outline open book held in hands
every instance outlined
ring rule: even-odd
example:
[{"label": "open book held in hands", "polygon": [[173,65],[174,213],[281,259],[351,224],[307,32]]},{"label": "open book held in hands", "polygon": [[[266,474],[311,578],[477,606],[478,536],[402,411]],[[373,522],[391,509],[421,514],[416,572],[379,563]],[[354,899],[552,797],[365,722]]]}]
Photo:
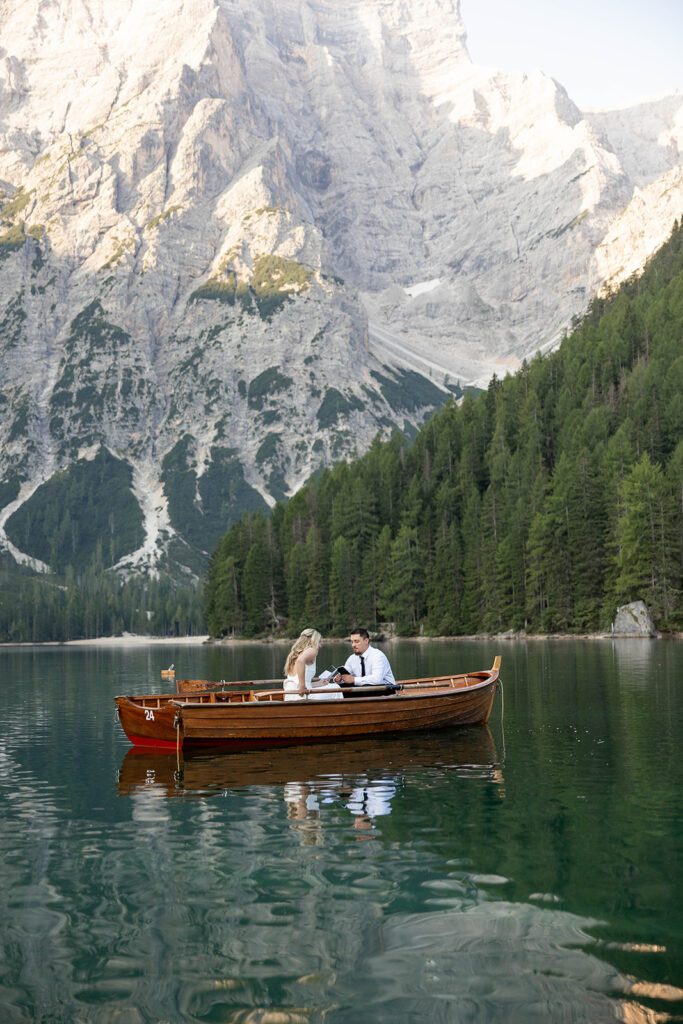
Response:
[{"label": "open book held in hands", "polygon": [[327,681],[328,680],[333,679],[339,674],[349,674],[345,666],[340,666],[330,670],[326,670],[320,673],[319,679]]}]

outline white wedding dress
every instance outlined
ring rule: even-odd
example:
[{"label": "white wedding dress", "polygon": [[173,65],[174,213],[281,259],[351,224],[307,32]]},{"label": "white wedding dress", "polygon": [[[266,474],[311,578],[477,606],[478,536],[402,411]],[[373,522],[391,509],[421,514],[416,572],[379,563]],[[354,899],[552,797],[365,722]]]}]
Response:
[{"label": "white wedding dress", "polygon": [[[305,666],[305,686],[308,693],[308,699],[319,700],[326,700],[343,699],[343,693],[337,683],[328,683],[323,686],[317,687],[312,687],[312,681],[316,673],[316,663]],[[298,676],[289,675],[284,679],[283,688],[285,692],[285,701],[301,699],[298,692],[299,688]]]}]

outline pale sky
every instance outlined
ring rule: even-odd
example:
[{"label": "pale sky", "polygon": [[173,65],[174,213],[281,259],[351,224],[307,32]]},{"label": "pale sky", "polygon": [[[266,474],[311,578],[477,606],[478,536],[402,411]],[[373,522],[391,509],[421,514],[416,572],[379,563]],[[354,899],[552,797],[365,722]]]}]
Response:
[{"label": "pale sky", "polygon": [[460,0],[461,14],[467,29],[469,54],[475,64],[507,71],[532,71],[539,68],[564,86],[570,97],[582,109],[623,107],[679,89],[683,89],[683,0]]}]

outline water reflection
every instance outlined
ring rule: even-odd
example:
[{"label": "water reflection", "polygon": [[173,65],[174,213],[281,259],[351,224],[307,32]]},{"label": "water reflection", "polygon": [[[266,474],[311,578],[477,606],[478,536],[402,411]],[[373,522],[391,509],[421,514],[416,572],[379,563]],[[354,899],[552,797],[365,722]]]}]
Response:
[{"label": "water reflection", "polygon": [[652,671],[657,671],[659,660],[663,652],[662,645],[650,638],[642,638],[621,638],[612,642],[612,653],[615,665],[618,671],[620,681],[622,685],[636,686],[647,689]]},{"label": "water reflection", "polygon": [[122,761],[118,778],[118,795],[129,795],[142,787],[164,797],[205,796],[244,786],[276,785],[289,787],[286,793],[295,794],[297,786],[308,786],[311,807],[330,801],[330,794],[346,790],[349,803],[361,813],[376,816],[389,813],[391,796],[395,793],[398,776],[428,768],[439,768],[486,778],[502,783],[503,778],[493,737],[487,725],[391,738],[384,737],[277,749],[226,753],[196,753],[183,756],[157,754],[134,748],[128,750]]},{"label": "water reflection", "polygon": [[[343,812],[356,840],[373,839],[379,820],[391,814],[394,797],[420,772],[450,773],[488,780],[502,786],[503,778],[493,737],[487,726],[394,737],[385,737],[328,744],[230,753],[197,753],[180,757],[129,749],[119,770],[118,791],[121,796],[206,797],[245,787],[277,786],[284,804],[287,822],[304,846],[322,846],[326,819]],[[135,799],[134,816],[148,819],[156,813],[145,799],[141,807]]]},{"label": "water reflection", "polygon": [[[130,751],[111,710],[114,694],[160,687],[159,668],[182,659],[178,651],[5,654],[0,695],[0,863],[0,1024],[114,1024],[305,1021],[472,1024],[552,1022],[654,1024],[683,1020],[680,863],[683,859],[683,704],[680,696],[683,644],[604,641],[510,642],[504,651],[505,692],[487,729],[460,730],[392,739],[246,753],[159,757]],[[400,675],[447,672],[449,666],[490,664],[497,649],[446,644],[396,646],[390,657]],[[282,654],[236,665],[199,649],[183,668],[183,675],[211,678],[268,677]]]},{"label": "water reflection", "polygon": [[[487,899],[480,892],[475,900],[465,889],[454,885],[449,905],[436,912],[396,915],[383,924],[380,946],[370,965],[373,996],[384,1008],[400,1004],[402,1014],[426,1020],[447,1021],[527,1022],[572,1021],[587,1024],[614,1020],[632,1024],[654,1024],[681,1018],[657,1012],[639,1001],[643,998],[677,1002],[683,993],[673,986],[645,985],[619,972],[594,954],[596,945],[589,932],[598,923],[561,910],[541,910],[529,904]],[[439,1001],[433,998],[445,992],[459,992],[458,1009],[445,1007],[439,1013]],[[518,978],[525,977],[523,994]]]}]

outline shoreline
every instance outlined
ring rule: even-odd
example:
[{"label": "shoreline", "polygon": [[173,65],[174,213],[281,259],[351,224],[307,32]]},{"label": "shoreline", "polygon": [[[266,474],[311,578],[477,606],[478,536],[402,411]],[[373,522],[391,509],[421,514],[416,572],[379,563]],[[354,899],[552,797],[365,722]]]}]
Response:
[{"label": "shoreline", "polygon": [[[290,646],[297,637],[285,638],[279,637],[214,639],[206,635],[175,637],[163,637],[132,634],[62,641],[12,641],[0,642],[0,649],[14,647],[85,647],[106,646],[110,647],[175,646],[194,646],[227,647],[274,645]],[[494,641],[498,642],[523,641],[598,640],[678,640],[683,639],[683,633],[631,634],[601,632],[597,633],[527,634],[523,633],[485,634],[475,634],[459,636],[383,636],[373,641],[380,644],[407,641],[429,644],[441,642],[455,643],[463,641]],[[348,636],[323,638],[326,643],[348,643]]]},{"label": "shoreline", "polygon": [[132,634],[122,634],[124,635],[61,641],[12,641],[0,642],[0,649],[10,647],[61,647],[92,646],[199,646],[210,643],[208,635],[171,638]]}]

